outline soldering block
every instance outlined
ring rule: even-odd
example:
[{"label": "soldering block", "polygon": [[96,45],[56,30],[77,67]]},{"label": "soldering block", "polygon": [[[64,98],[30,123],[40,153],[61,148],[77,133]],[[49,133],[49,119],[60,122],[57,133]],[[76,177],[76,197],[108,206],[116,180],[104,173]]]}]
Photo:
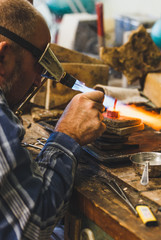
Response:
[{"label": "soldering block", "polygon": [[107,126],[106,131],[107,132],[115,134],[121,136],[123,136],[134,133],[134,132],[139,131],[144,129],[144,125],[143,123],[139,123],[141,124],[126,127],[118,128]]},{"label": "soldering block", "polygon": [[106,111],[104,114],[103,112],[104,119],[104,123],[108,126],[106,127],[121,128],[130,126],[139,125],[141,123],[141,119],[137,118],[128,117],[124,116],[120,116],[117,118],[113,118],[107,117]]}]

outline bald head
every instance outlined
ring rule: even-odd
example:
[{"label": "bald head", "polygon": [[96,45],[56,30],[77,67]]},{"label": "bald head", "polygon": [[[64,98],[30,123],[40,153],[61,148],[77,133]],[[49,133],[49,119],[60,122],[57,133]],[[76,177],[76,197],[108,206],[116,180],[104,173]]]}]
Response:
[{"label": "bald head", "polygon": [[[29,41],[31,41],[36,29],[37,29],[37,26],[42,24],[46,27],[48,28],[46,23],[44,19],[40,13],[33,7],[29,0],[0,0],[0,25],[7,28],[8,29],[13,32]],[[4,37],[0,35],[0,41],[4,39]]]},{"label": "bald head", "polygon": [[[3,91],[8,102],[10,106],[17,104],[23,99],[25,95],[30,89],[34,85],[38,86],[40,82],[41,78],[41,74],[40,67],[38,63],[38,59],[36,59],[32,52],[23,47],[17,43],[4,36],[0,33],[0,66],[0,87]],[[33,6],[28,0],[0,0],[0,26],[5,28],[16,34],[22,38],[26,40],[42,51],[44,51],[47,45],[50,41],[50,32],[48,28],[47,24],[42,16]]]}]

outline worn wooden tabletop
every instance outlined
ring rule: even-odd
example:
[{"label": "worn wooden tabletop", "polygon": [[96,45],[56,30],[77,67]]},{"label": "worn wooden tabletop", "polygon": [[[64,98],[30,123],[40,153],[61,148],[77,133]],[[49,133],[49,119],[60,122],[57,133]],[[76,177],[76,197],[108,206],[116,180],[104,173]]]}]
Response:
[{"label": "worn wooden tabletop", "polygon": [[[103,230],[116,240],[161,240],[161,212],[157,210],[161,205],[161,178],[150,178],[149,184],[143,187],[140,183],[140,176],[137,175],[130,161],[125,164],[109,167],[108,164],[104,164],[103,161],[99,161],[86,152],[85,151],[78,166],[73,194],[71,202],[72,208],[76,214],[83,214],[99,226]],[[147,204],[152,210],[157,218],[159,225],[154,227],[148,227],[144,225],[140,218],[136,216],[124,202],[115,193],[110,190],[106,184],[106,180],[109,176],[115,179],[119,185],[124,191],[134,206],[138,204]],[[130,150],[125,149],[122,154],[128,154],[136,152],[151,151],[161,151],[161,132],[157,132],[146,127],[145,130],[134,134],[130,139],[131,143],[135,144],[135,143],[139,144],[139,148]],[[26,135],[24,141],[34,143],[38,137],[48,137],[49,133],[44,130],[41,126],[36,123],[33,123],[30,116],[23,116],[24,121],[24,125],[26,129]],[[29,149],[33,155],[37,156],[38,150]],[[109,152],[105,153],[110,156],[113,155]],[[115,152],[114,156],[118,155]]]},{"label": "worn wooden tabletop", "polygon": [[[102,161],[98,161],[86,154],[79,165],[77,173],[74,193],[72,199],[72,203],[77,213],[82,213],[99,226],[103,230],[115,239],[122,240],[151,240],[149,239],[157,240],[161,240],[161,212],[158,210],[161,205],[161,178],[150,178],[149,184],[146,186],[140,185],[140,176],[137,175],[130,161],[125,164],[110,167]],[[138,204],[147,204],[153,211],[158,221],[158,227],[148,227],[144,225],[140,218],[135,215],[130,209],[127,204],[123,202],[121,198],[111,191],[104,180],[102,182],[102,177],[107,180],[109,176],[115,179],[119,185],[124,191],[135,207]],[[130,139],[131,143],[138,143],[139,147],[135,149],[125,149],[122,154],[131,154],[136,152],[157,151],[161,151],[161,133],[153,130],[149,128],[145,128],[145,130],[134,134]],[[117,156],[116,150],[114,155]],[[109,155],[113,155],[110,151]],[[106,153],[108,155],[108,150]],[[119,150],[118,154],[120,154]]]}]

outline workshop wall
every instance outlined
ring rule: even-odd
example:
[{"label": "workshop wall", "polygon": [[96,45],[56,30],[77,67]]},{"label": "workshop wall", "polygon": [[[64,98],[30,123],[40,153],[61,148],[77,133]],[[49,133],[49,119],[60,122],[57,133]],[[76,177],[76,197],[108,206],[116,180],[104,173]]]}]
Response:
[{"label": "workshop wall", "polygon": [[102,1],[104,4],[105,18],[113,18],[117,15],[119,14],[132,13],[136,13],[149,14],[159,18],[160,16],[161,18],[161,1],[159,0],[152,0],[154,1],[148,0],[134,0],[136,1],[128,0],[102,0]]},{"label": "workshop wall", "polygon": [[134,0],[136,1],[128,0],[100,0],[103,2],[104,6],[104,26],[106,34],[106,45],[110,46],[111,44],[112,46],[115,38],[114,31],[115,33],[115,20],[119,15],[123,15],[138,14],[144,16],[149,16],[149,18],[153,18],[157,20],[157,19],[161,18],[161,1],[159,0],[152,0],[154,1],[148,0]]}]

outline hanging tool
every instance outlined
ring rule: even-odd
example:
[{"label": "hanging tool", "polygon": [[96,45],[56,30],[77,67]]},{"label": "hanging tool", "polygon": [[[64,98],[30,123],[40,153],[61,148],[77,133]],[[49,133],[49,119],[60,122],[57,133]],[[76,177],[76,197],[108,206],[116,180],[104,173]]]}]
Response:
[{"label": "hanging tool", "polygon": [[99,2],[97,3],[96,4],[97,23],[97,29],[98,41],[99,47],[104,47],[105,45],[104,30],[104,25],[103,10],[103,3]]}]

